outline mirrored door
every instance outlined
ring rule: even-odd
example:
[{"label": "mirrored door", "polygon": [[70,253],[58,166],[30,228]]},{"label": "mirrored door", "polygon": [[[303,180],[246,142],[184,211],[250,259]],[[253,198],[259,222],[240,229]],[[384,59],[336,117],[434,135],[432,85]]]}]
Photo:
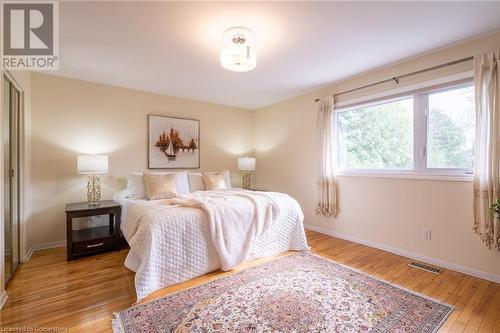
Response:
[{"label": "mirrored door", "polygon": [[2,77],[2,103],[1,124],[3,159],[4,163],[3,168],[4,194],[4,235],[5,271],[5,282],[9,279],[20,261],[19,248],[19,176],[19,115],[21,95],[12,82],[4,75]]}]

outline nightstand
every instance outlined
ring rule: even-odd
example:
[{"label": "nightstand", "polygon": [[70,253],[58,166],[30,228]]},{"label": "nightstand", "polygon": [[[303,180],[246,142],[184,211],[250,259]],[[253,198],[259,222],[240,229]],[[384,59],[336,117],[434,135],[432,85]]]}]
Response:
[{"label": "nightstand", "polygon": [[[66,204],[67,252],[67,261],[70,261],[78,257],[112,250],[120,250],[121,246],[121,233],[120,228],[121,206],[116,202],[112,200],[106,200],[100,202],[99,206],[90,206],[87,202]],[[79,230],[73,230],[73,219],[83,217],[98,216],[101,215],[109,215],[109,225],[95,227]]]},{"label": "nightstand", "polygon": [[269,192],[272,190],[264,189],[251,188],[248,190],[253,191],[268,192]]}]

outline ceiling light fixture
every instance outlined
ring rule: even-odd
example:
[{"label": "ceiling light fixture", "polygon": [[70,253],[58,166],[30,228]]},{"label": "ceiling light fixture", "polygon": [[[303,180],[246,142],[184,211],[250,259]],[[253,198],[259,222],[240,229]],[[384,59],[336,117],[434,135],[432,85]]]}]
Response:
[{"label": "ceiling light fixture", "polygon": [[252,31],[243,27],[234,27],[226,30],[223,35],[224,47],[221,51],[220,56],[220,62],[222,67],[228,70],[238,72],[245,72],[253,70],[256,66],[256,52],[254,46],[254,35]]}]

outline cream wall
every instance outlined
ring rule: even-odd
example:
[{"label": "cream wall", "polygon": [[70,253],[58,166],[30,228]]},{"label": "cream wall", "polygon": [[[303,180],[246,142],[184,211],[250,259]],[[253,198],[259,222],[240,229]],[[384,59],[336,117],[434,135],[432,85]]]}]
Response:
[{"label": "cream wall", "polygon": [[[338,177],[338,192],[340,211],[337,218],[322,218],[314,214],[316,195],[316,110],[314,99],[333,93],[346,90],[413,71],[473,55],[483,51],[500,47],[500,33],[426,54],[336,83],[326,88],[255,111],[254,136],[257,161],[257,187],[287,192],[298,200],[305,214],[305,223],[316,230],[363,242],[400,253],[500,281],[500,252],[489,250],[482,245],[478,237],[472,230],[472,182],[355,177]],[[434,79],[473,70],[470,62],[401,81],[398,87],[394,82],[342,97],[340,102]],[[432,227],[432,240],[424,240],[419,236],[423,227]]]},{"label": "cream wall", "polygon": [[31,224],[32,244],[60,243],[65,240],[65,222],[64,203],[86,200],[86,178],[76,174],[76,156],[80,153],[100,153],[109,154],[109,175],[103,177],[103,199],[111,199],[114,193],[125,186],[125,176],[132,171],[143,171],[147,166],[147,115],[152,114],[199,119],[201,136],[201,169],[206,170],[228,169],[233,172],[232,177],[233,185],[240,185],[237,169],[237,157],[252,153],[253,135],[252,127],[253,115],[252,111],[160,95],[37,73],[32,73],[32,102],[31,157],[32,215]]}]

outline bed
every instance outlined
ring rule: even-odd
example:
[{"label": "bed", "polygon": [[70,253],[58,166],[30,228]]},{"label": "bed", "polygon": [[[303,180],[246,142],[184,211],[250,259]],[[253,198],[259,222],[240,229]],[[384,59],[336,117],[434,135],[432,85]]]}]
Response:
[{"label": "bed", "polygon": [[[284,193],[233,190],[229,191],[196,191],[182,194],[176,201],[168,200],[147,200],[127,197],[125,190],[114,197],[122,206],[122,232],[131,248],[125,260],[125,266],[135,272],[135,287],[138,300],[161,288],[189,280],[219,269],[228,270],[245,260],[269,256],[290,250],[308,250],[303,224],[303,213],[297,201]],[[233,229],[222,238],[222,243],[218,243],[213,234],[222,232],[215,228],[206,209],[207,202],[211,202],[213,207],[222,211],[217,227],[230,225],[231,221],[230,217],[233,213],[240,217],[240,208],[230,208],[241,203],[249,207],[261,205],[262,200],[271,202],[277,210],[267,224],[254,228],[248,223],[248,229],[243,230],[244,235],[231,236],[238,227],[239,220],[233,216],[234,224]],[[244,237],[248,241],[247,248],[242,251],[239,237]],[[231,240],[235,246],[234,252],[240,256],[232,256]],[[249,240],[246,234],[251,234],[256,236]],[[240,228],[247,228],[243,223]],[[251,204],[256,198],[260,200]]]}]

